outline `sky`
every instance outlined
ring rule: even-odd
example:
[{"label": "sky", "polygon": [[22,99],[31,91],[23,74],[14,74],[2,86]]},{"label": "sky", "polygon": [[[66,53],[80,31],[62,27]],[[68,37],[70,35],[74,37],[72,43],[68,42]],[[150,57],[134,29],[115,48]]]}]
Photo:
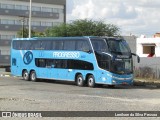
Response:
[{"label": "sky", "polygon": [[132,35],[139,36],[144,35],[150,37],[154,35],[155,33],[160,32],[160,0],[66,0],[67,2],[67,22],[68,22],[79,19],[91,19],[97,21],[101,20],[107,24],[112,24],[117,25],[120,29],[121,36],[122,35]]}]

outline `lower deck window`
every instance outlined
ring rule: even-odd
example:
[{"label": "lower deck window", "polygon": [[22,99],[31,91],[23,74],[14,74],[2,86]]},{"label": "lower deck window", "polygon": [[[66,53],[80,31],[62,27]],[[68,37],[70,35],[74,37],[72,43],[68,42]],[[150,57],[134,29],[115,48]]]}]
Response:
[{"label": "lower deck window", "polygon": [[74,69],[85,70],[93,70],[94,68],[92,63],[86,61],[78,60],[70,60],[54,59],[46,59],[36,58],[35,61],[36,66],[39,67],[43,68],[47,67],[51,67],[54,66],[54,68],[70,69]]}]

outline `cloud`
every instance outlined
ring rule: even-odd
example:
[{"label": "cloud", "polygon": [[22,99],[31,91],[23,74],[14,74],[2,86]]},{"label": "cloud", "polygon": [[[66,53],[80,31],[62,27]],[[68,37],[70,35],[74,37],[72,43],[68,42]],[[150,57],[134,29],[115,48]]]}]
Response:
[{"label": "cloud", "polygon": [[160,15],[159,13],[160,9],[159,4],[160,6],[160,1],[158,0],[133,0],[135,1],[129,0],[82,0],[66,0],[71,2],[72,1],[72,5],[68,5],[70,9],[70,11],[67,15],[67,20],[83,19],[87,18],[88,19],[98,20],[102,20],[106,22],[106,23],[110,23],[118,25],[122,30],[123,34],[127,34],[131,32],[134,34],[153,34],[156,32],[160,32],[159,27],[160,29],[159,18],[160,20]]},{"label": "cloud", "polygon": [[75,6],[74,10],[72,12],[72,16],[80,19],[90,18],[90,20],[93,16],[94,18],[94,13],[95,11],[94,10],[96,6],[93,4],[92,0],[90,0],[84,5],[79,5]]},{"label": "cloud", "polygon": [[[81,0],[85,4],[81,4],[83,3],[79,1],[79,4],[75,4],[76,2],[74,3],[75,7],[73,9],[71,14],[70,14],[74,19],[74,17],[79,19],[90,18],[96,18],[94,19],[101,18],[129,18],[129,19],[133,18],[137,16],[136,11],[136,9],[132,6],[126,6],[125,3],[121,2],[113,2],[114,0],[113,1],[105,0]],[[75,0],[73,1],[77,1],[79,0]]]}]

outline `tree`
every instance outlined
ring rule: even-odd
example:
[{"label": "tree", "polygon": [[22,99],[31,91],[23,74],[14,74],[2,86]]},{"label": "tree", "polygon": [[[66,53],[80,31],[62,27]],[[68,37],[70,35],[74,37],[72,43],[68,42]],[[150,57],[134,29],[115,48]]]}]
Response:
[{"label": "tree", "polygon": [[73,36],[119,36],[119,30],[120,30],[116,25],[110,24],[106,24],[102,21],[96,21],[84,19],[85,20],[76,20],[70,23],[66,24],[62,24],[58,26],[55,26],[50,28],[45,31],[45,35],[51,37],[57,37],[62,36],[60,37]]},{"label": "tree", "polygon": [[68,25],[63,23],[63,24],[58,25],[60,26],[56,26],[49,28],[45,31],[45,35],[48,37],[53,37],[51,36],[56,37],[61,36],[62,37],[67,36],[67,31]]},{"label": "tree", "polygon": [[17,36],[21,38],[27,38],[28,36],[28,29],[24,28],[23,29],[17,32]]},{"label": "tree", "polygon": [[[24,29],[17,32],[17,36],[21,38],[28,38],[29,34],[28,33],[28,29],[24,28]],[[33,30],[31,30],[31,37],[44,37],[46,35],[42,32],[37,32]]]}]

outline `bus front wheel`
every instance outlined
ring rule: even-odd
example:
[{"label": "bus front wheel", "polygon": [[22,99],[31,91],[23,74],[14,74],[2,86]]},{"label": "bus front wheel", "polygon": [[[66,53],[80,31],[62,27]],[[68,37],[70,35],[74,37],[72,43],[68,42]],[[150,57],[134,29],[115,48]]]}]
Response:
[{"label": "bus front wheel", "polygon": [[82,75],[80,73],[78,76],[77,74],[76,81],[77,85],[82,87],[83,85],[84,87],[84,80]]},{"label": "bus front wheel", "polygon": [[88,78],[87,83],[88,81],[88,87],[93,87],[91,88],[95,87],[95,79],[93,75],[89,75]]},{"label": "bus front wheel", "polygon": [[24,72],[23,70],[22,76],[24,80],[29,81],[29,74],[27,70],[25,70]]},{"label": "bus front wheel", "polygon": [[30,74],[30,80],[34,82],[38,81],[37,80],[36,72],[34,71],[33,70]]}]

